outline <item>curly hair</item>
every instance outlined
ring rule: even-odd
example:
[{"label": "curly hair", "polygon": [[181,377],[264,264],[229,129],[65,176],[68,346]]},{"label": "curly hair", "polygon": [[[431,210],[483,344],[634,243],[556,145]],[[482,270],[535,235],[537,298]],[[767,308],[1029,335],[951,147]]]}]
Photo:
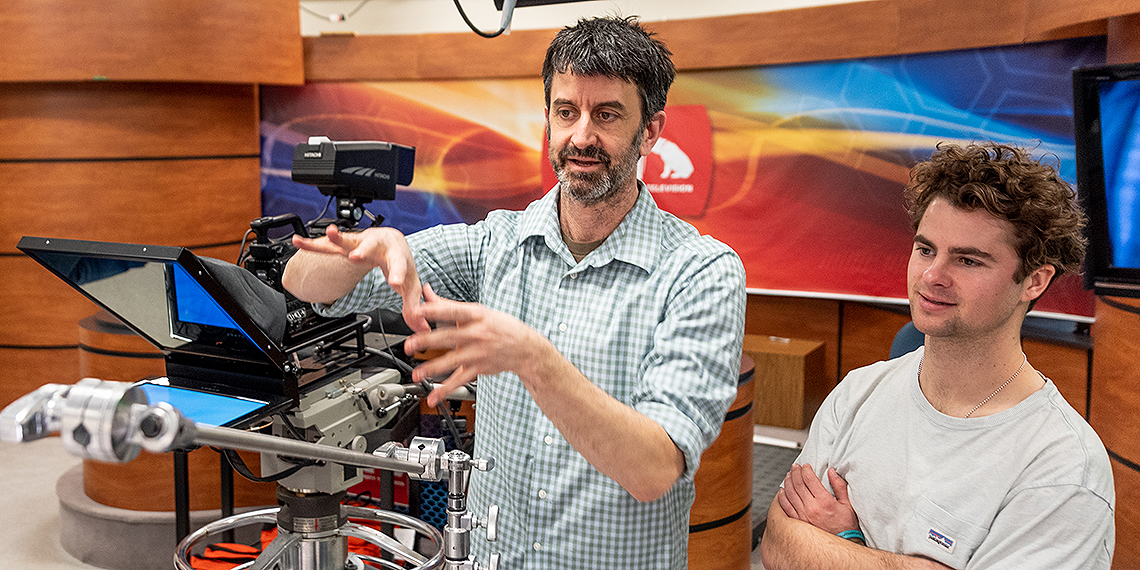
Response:
[{"label": "curly hair", "polygon": [[969,211],[981,209],[1012,224],[1014,245],[1020,260],[1019,266],[1012,279],[1019,283],[1040,266],[1051,265],[1057,269],[1054,279],[1067,271],[1079,272],[1086,248],[1086,240],[1082,232],[1087,219],[1075,203],[1075,191],[1059,175],[1055,167],[1035,160],[1022,148],[990,142],[962,146],[940,142],[930,160],[916,165],[910,172],[911,180],[904,192],[913,227],[917,229],[926,210],[933,200],[940,197],[957,208]]},{"label": "curly hair", "polygon": [[670,58],[672,54],[654,34],[644,29],[635,18],[599,17],[579,20],[575,25],[560,30],[548,48],[542,70],[546,105],[549,109],[552,80],[555,73],[568,73],[581,76],[605,76],[629,82],[637,87],[642,106],[642,126],[647,125],[654,115],[665,108],[668,91],[676,75],[676,69]]}]

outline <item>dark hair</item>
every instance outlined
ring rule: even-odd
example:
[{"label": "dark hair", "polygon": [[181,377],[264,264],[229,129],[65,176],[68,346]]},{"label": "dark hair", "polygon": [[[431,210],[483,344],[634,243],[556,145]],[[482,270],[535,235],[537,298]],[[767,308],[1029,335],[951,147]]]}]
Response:
[{"label": "dark hair", "polygon": [[566,73],[582,76],[603,76],[621,79],[636,86],[642,103],[642,125],[646,125],[656,113],[664,109],[668,91],[676,75],[676,70],[670,58],[671,53],[662,42],[654,38],[655,34],[644,29],[636,18],[601,17],[580,20],[574,25],[560,30],[548,48],[542,69],[546,105],[549,109],[552,79],[555,73]]},{"label": "dark hair", "polygon": [[1034,160],[1025,149],[991,142],[964,146],[940,143],[930,160],[919,164],[910,171],[911,180],[905,190],[908,211],[916,231],[927,208],[934,199],[940,197],[957,208],[969,211],[981,209],[1012,224],[1014,245],[1021,263],[1012,278],[1019,283],[1036,269],[1047,264],[1056,267],[1056,277],[1067,271],[1079,272],[1087,244],[1082,232],[1086,219],[1075,203],[1075,191],[1059,175],[1054,167]]}]

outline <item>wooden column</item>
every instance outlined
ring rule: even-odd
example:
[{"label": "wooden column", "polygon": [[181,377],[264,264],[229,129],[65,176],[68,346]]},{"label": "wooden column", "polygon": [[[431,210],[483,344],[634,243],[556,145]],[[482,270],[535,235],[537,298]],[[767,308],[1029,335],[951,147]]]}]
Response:
[{"label": "wooden column", "polygon": [[1116,541],[1114,568],[1134,568],[1140,565],[1140,547],[1133,543],[1140,534],[1140,440],[1140,427],[1135,420],[1140,413],[1140,341],[1136,334],[1140,329],[1140,302],[1134,299],[1098,298],[1096,308],[1096,323],[1093,328],[1094,352],[1092,391],[1090,398],[1090,422],[1108,450],[1112,461],[1117,498],[1116,519]]},{"label": "wooden column", "polygon": [[694,476],[695,498],[690,514],[688,557],[688,570],[747,570],[750,566],[752,527],[752,473],[753,467],[752,444],[755,379],[755,366],[750,357],[745,354],[742,358],[736,399],[730,406],[717,439],[702,454],[699,467]]}]

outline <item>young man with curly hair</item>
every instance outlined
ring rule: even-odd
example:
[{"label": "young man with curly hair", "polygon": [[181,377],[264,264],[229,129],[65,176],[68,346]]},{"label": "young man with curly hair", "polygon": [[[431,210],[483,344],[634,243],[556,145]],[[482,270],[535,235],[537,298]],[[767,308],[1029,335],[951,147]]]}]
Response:
[{"label": "young man with curly hair", "polygon": [[1078,270],[1084,253],[1083,216],[1074,206],[1074,193],[1053,168],[1035,161],[1022,149],[1000,144],[942,145],[930,160],[913,168],[906,196],[915,232],[907,279],[912,321],[925,336],[925,346],[901,357],[853,371],[831,393],[815,417],[805,447],[770,508],[762,549],[765,568],[955,568],[1016,569],[1110,568],[1114,544],[1114,490],[1108,455],[1096,434],[1062,397],[1053,383],[1026,360],[1019,331],[1029,309],[1060,273]]}]

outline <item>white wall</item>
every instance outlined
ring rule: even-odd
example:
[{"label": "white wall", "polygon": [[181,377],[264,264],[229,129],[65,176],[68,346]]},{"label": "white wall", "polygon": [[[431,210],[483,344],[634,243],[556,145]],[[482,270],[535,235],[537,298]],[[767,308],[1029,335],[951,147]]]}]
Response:
[{"label": "white wall", "polygon": [[[453,0],[301,0],[301,35],[313,37],[322,33],[405,34],[471,32],[460,16]],[[514,13],[511,25],[512,30],[561,28],[585,16],[617,14],[625,16],[637,15],[646,22],[754,13],[860,1],[856,0],[592,0],[565,4],[519,8]],[[499,30],[501,13],[495,9],[494,0],[459,0],[469,19],[485,33]],[[342,14],[348,17],[342,21],[329,21],[328,14]]]}]

